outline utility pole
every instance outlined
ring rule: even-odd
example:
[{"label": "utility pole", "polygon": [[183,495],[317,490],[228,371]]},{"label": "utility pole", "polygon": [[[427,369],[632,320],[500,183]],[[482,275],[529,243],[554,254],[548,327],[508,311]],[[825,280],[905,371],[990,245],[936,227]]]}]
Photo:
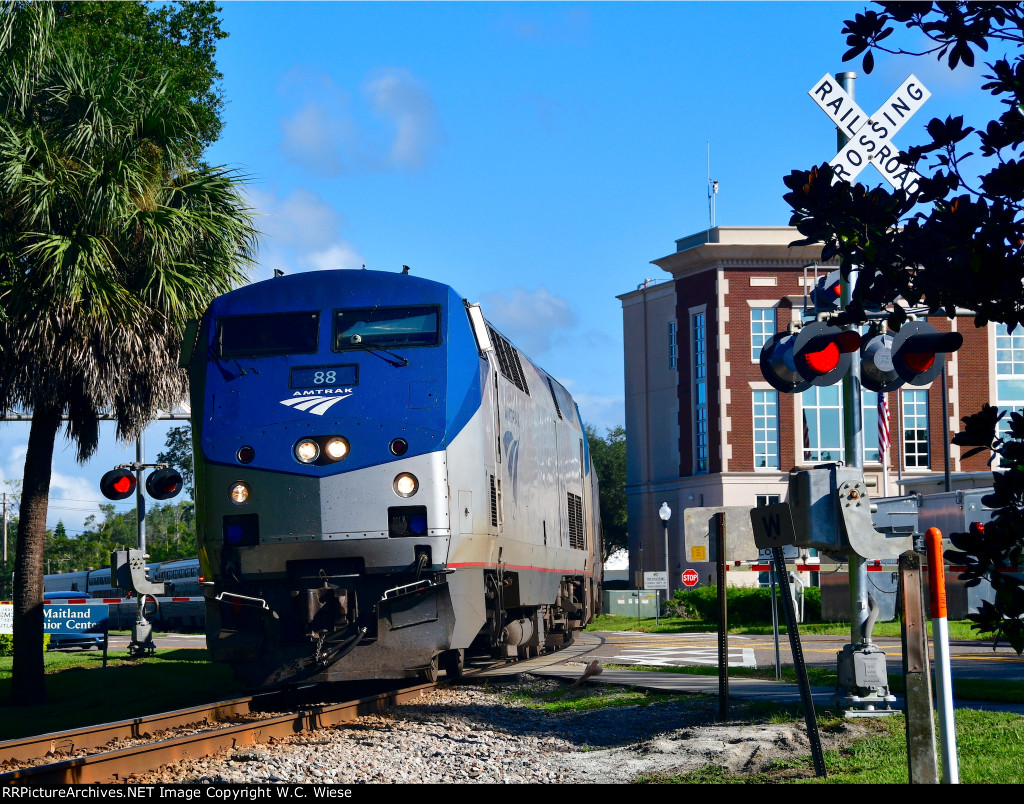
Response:
[{"label": "utility pole", "polygon": [[8,560],[8,533],[9,519],[7,503],[7,494],[6,491],[3,495],[3,543],[2,554],[3,562],[6,564]]}]

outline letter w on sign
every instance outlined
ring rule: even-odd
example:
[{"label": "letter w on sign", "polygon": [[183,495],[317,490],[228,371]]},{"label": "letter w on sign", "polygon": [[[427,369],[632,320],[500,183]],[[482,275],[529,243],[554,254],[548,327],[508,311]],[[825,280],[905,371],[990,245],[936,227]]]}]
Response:
[{"label": "letter w on sign", "polygon": [[762,550],[793,544],[795,540],[795,531],[791,509],[787,503],[777,503],[749,509],[755,545]]},{"label": "letter w on sign", "polygon": [[914,170],[899,162],[899,150],[892,145],[891,139],[932,95],[915,76],[910,75],[870,119],[833,77],[826,73],[808,93],[815,102],[850,140],[829,163],[835,172],[834,181],[845,180],[852,182],[870,161],[895,189],[914,190],[920,177]]}]

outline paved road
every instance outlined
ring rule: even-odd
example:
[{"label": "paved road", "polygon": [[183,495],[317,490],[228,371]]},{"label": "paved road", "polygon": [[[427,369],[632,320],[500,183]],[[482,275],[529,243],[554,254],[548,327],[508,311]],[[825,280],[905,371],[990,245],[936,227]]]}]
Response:
[{"label": "paved road", "polygon": [[[603,664],[665,666],[718,665],[718,638],[716,633],[694,634],[653,634],[602,631],[593,633],[583,654],[587,661],[597,659]],[[1016,655],[1008,645],[1000,645],[994,651],[990,643],[964,640],[951,643],[951,665],[954,678],[977,678],[997,680],[1024,680],[1024,657]],[[773,636],[751,636],[729,635],[729,666],[772,668],[776,666],[776,648]],[[849,640],[845,637],[804,635],[800,643],[808,667],[836,668],[836,655]],[[169,634],[155,636],[154,641],[159,648],[206,648],[205,636],[201,634]],[[876,643],[886,654],[888,673],[902,674],[902,651],[899,639],[877,639]],[[781,634],[778,645],[781,665],[793,665],[788,637]],[[111,649],[126,649],[129,636],[114,635],[109,638]]]},{"label": "paved road", "polygon": [[[701,665],[718,666],[718,634],[651,634],[603,631],[593,633],[601,642],[585,654],[588,660],[597,659],[603,664],[670,666]],[[1024,657],[1018,655],[1006,644],[993,649],[991,643],[964,640],[951,642],[950,651],[953,678],[972,678],[1024,680]],[[749,636],[729,635],[729,666],[772,667],[776,666],[776,645],[773,636]],[[807,635],[801,637],[801,646],[806,664],[810,666],[836,668],[836,655],[849,640],[843,637]],[[876,643],[886,654],[887,668],[890,674],[902,674],[902,650],[900,639],[877,639]],[[782,665],[793,665],[788,636],[780,635],[777,652]]]}]

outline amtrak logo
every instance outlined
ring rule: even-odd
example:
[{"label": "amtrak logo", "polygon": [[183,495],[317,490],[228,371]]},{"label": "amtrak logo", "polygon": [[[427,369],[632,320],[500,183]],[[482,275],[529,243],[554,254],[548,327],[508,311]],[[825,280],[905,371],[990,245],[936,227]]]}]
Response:
[{"label": "amtrak logo", "polygon": [[299,410],[320,416],[324,415],[335,404],[352,395],[351,389],[339,390],[328,395],[324,392],[317,392],[301,394],[297,392],[294,397],[280,401],[280,404]]}]

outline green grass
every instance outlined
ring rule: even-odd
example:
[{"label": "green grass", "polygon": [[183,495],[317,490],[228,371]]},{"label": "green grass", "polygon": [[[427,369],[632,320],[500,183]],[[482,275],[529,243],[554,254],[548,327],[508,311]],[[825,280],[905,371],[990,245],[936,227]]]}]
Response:
[{"label": "green grass", "polygon": [[[601,615],[588,627],[586,631],[637,631],[645,633],[704,633],[717,631],[718,623],[662,617],[657,625],[653,619],[640,620],[622,615]],[[850,627],[849,623],[804,623],[799,626],[800,635],[814,635],[850,636]],[[991,642],[991,636],[981,637],[972,628],[972,622],[964,620],[948,622],[950,640],[971,640]],[[872,631],[872,637],[901,638],[901,624],[897,622],[877,622]],[[749,625],[729,628],[729,633],[741,635],[772,635],[771,623],[760,625]],[[788,630],[784,624],[780,624],[780,633],[787,634]],[[928,627],[931,636],[931,622]]]},{"label": "green grass", "polygon": [[[860,721],[872,731],[870,736],[845,749],[825,752],[826,778],[815,777],[810,756],[801,761],[776,762],[760,773],[748,775],[733,774],[720,767],[708,766],[696,772],[679,776],[651,775],[640,778],[639,783],[656,784],[794,783],[811,784],[908,784],[905,726],[903,717],[899,715]],[[1024,779],[1018,759],[1024,750],[1024,716],[971,710],[956,710],[955,719],[959,780],[965,784],[1020,784]],[[827,721],[822,724],[823,732],[832,726]]]},{"label": "green grass", "polygon": [[102,651],[53,652],[45,655],[47,703],[29,708],[10,705],[12,657],[0,657],[0,740],[40,734],[132,718],[238,696],[243,691],[233,678],[230,668],[210,662],[206,649],[157,649],[154,656],[135,660],[127,659],[127,651],[110,651],[107,668],[102,667]]},{"label": "green grass", "polygon": [[636,688],[603,686],[598,688],[586,687],[568,687],[542,692],[509,692],[501,695],[508,700],[518,702],[529,708],[547,712],[568,712],[585,711],[630,706],[644,706],[679,701],[683,696],[643,690]]}]

